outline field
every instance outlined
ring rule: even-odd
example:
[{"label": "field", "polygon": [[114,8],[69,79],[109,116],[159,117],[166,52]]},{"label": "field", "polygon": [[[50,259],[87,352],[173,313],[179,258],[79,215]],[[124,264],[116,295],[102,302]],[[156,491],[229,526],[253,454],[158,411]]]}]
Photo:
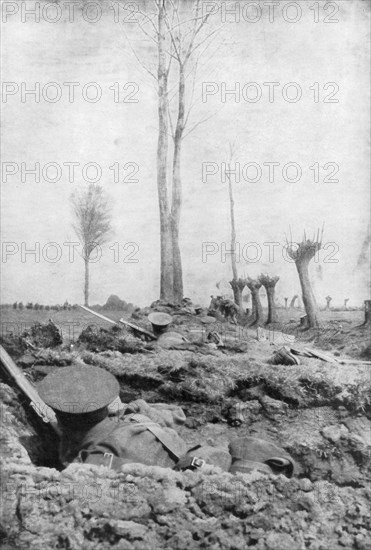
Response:
[{"label": "field", "polygon": [[[292,480],[255,473],[231,475],[211,466],[200,472],[175,473],[170,470],[129,464],[118,477],[106,470],[73,465],[63,471],[53,468],[53,447],[36,432],[8,386],[2,384],[6,433],[4,469],[13,489],[4,513],[4,523],[7,527],[6,548],[78,548],[95,549],[140,550],[205,548],[234,550],[248,546],[257,550],[339,550],[345,548],[367,549],[370,528],[368,511],[371,440],[371,365],[365,361],[369,356],[368,329],[358,327],[365,317],[362,311],[323,311],[321,330],[300,332],[297,327],[302,310],[279,310],[280,323],[273,330],[265,332],[266,338],[258,342],[256,329],[235,326],[219,320],[214,326],[225,340],[225,348],[216,349],[204,342],[206,331],[197,315],[174,315],[174,329],[185,335],[190,342],[182,349],[162,349],[155,343],[146,344],[125,331],[108,340],[112,326],[82,311],[16,311],[2,309],[2,322],[4,344],[12,332],[18,335],[35,322],[44,323],[50,318],[63,330],[63,344],[57,348],[30,350],[15,359],[36,383],[48,373],[65,365],[81,364],[96,365],[111,371],[121,383],[121,399],[126,402],[137,398],[180,405],[188,418],[180,433],[189,446],[207,443],[227,450],[230,439],[252,435],[274,442],[284,448],[296,461],[296,475]],[[338,362],[330,363],[311,357],[300,357],[301,365],[270,365],[273,351],[290,342],[282,330],[296,336],[295,347],[320,349]],[[76,339],[83,329],[94,324],[96,339],[83,344]],[[81,496],[87,484],[98,486],[101,497],[93,499]],[[146,310],[132,322],[149,329]],[[243,411],[240,426],[232,424],[237,405]],[[73,498],[64,494],[72,482],[75,489]],[[123,312],[103,313],[117,321]],[[125,488],[122,495],[111,498],[118,486]],[[107,329],[109,333],[99,334],[99,327]],[[51,496],[47,490],[51,483],[54,491]]]}]

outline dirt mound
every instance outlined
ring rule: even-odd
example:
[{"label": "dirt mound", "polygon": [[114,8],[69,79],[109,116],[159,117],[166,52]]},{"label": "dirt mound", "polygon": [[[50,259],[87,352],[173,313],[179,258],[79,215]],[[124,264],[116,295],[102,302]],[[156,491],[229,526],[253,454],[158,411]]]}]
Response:
[{"label": "dirt mound", "polygon": [[24,354],[28,350],[33,350],[36,348],[55,348],[61,345],[63,341],[61,333],[59,329],[51,319],[48,323],[35,323],[28,329],[23,331],[20,335],[15,332],[8,333],[0,338],[1,344],[12,357],[18,357]]},{"label": "dirt mound", "polygon": [[151,346],[146,345],[143,341],[127,333],[124,334],[121,328],[117,326],[114,326],[108,330],[102,328],[98,329],[95,325],[90,325],[82,331],[76,343],[77,345],[90,351],[97,352],[108,350],[118,351],[122,353],[137,353],[146,351],[147,349],[151,349]]}]

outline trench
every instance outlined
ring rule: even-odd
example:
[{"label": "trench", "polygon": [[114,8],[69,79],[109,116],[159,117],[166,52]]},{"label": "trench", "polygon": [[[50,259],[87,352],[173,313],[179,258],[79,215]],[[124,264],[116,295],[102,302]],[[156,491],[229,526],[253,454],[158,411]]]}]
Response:
[{"label": "trench", "polygon": [[[319,400],[311,399],[310,404],[305,406],[296,399],[283,395],[271,382],[259,379],[241,382],[228,397],[212,403],[178,398],[178,393],[166,392],[167,401],[183,408],[187,418],[186,424],[181,430],[181,436],[192,446],[202,441],[211,441],[226,447],[232,438],[250,436],[265,438],[281,445],[290,453],[297,465],[297,478],[308,477],[311,481],[324,480],[334,483],[339,486],[365,487],[370,480],[370,471],[369,467],[370,449],[354,445],[346,438],[340,438],[336,441],[331,441],[319,433],[322,429],[336,424],[361,425],[362,422],[370,428],[370,422],[365,415],[339,407],[333,396],[319,396]],[[33,465],[62,470],[58,458],[58,437],[48,425],[42,423],[32,409],[25,406],[22,399],[18,394],[18,404],[12,403],[12,409],[15,415],[32,435],[20,436],[19,440],[28,453]],[[153,385],[142,383],[141,377],[124,376],[119,379],[121,388],[120,395],[123,401],[141,398],[151,402],[165,401],[162,387],[166,381]],[[253,408],[244,413],[242,423],[237,427],[231,425],[231,411],[236,403],[254,404]],[[292,437],[304,426],[308,433],[317,434],[309,444],[301,443]],[[268,396],[276,407],[283,407],[275,412],[265,410],[261,404]],[[352,472],[352,479],[344,475],[344,471],[350,467]],[[9,384],[9,380],[1,376],[2,382]],[[36,378],[40,379],[40,370],[36,370]]]}]

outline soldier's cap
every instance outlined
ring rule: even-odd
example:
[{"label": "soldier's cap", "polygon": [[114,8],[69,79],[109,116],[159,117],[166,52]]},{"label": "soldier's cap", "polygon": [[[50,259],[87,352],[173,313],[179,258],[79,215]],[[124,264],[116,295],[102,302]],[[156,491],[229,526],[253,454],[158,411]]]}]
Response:
[{"label": "soldier's cap", "polygon": [[167,326],[172,322],[172,318],[169,314],[162,312],[154,312],[148,315],[148,319],[151,323],[152,325],[159,326]]},{"label": "soldier's cap", "polygon": [[61,367],[56,371],[46,376],[38,386],[38,391],[40,396],[43,401],[58,413],[65,413],[75,415],[83,415],[101,410],[108,406],[119,394],[120,387],[118,381],[112,374],[105,370],[94,366],[82,366]]}]

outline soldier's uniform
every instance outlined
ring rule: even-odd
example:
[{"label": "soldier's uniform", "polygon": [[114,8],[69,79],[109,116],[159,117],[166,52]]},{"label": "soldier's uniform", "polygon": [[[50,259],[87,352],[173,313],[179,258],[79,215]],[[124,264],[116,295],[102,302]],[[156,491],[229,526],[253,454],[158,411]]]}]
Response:
[{"label": "soldier's uniform", "polygon": [[174,428],[185,422],[185,415],[180,407],[163,404],[149,405],[142,399],[131,402],[122,411],[118,410],[112,416],[108,416],[108,406],[119,396],[119,385],[115,377],[105,370],[95,367],[79,366],[61,368],[55,373],[48,375],[39,385],[39,396],[55,411],[62,434],[59,452],[61,463],[66,466],[70,463],[76,461],[97,464],[104,464],[114,468],[126,463],[140,463],[165,467],[173,467],[186,452],[187,447]]},{"label": "soldier's uniform", "polygon": [[[124,463],[139,463],[179,469],[196,469],[208,463],[221,467],[225,471],[250,471],[257,468],[267,472],[283,473],[291,477],[293,470],[293,464],[290,457],[281,449],[272,444],[253,438],[242,438],[230,443],[228,451],[222,448],[200,445],[187,450],[187,445],[174,429],[185,422],[185,415],[180,407],[164,404],[149,404],[140,398],[126,405],[120,403],[119,396],[119,385],[115,377],[105,370],[91,366],[61,367],[54,373],[48,375],[38,386],[40,396],[55,412],[62,432],[59,453],[61,463],[66,466],[72,462],[81,462],[89,464],[104,465],[119,471]],[[112,410],[112,404],[117,402],[121,405],[120,409]],[[113,414],[109,415],[109,405]]]}]

